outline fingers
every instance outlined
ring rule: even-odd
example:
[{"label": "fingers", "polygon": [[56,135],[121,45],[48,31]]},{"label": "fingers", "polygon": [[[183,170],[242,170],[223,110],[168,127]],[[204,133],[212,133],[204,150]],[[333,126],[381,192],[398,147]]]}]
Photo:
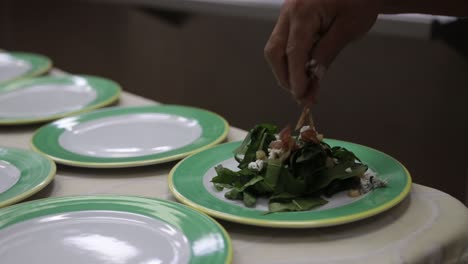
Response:
[{"label": "fingers", "polygon": [[325,73],[325,71],[343,48],[345,47],[350,40],[351,36],[344,31],[345,23],[340,19],[333,22],[329,29],[317,43],[311,53],[311,57],[315,62],[316,65],[315,72],[307,85],[306,91],[301,98],[298,98],[301,103],[308,105],[316,103],[319,86],[319,82]]},{"label": "fingers", "polygon": [[306,73],[306,64],[309,59],[309,55],[314,46],[321,25],[320,19],[316,16],[311,16],[307,13],[303,14],[305,11],[291,8],[289,35],[286,50],[291,91],[297,99],[304,97],[307,91],[307,87],[309,79]]},{"label": "fingers", "polygon": [[270,37],[266,44],[264,52],[265,58],[269,64],[278,83],[281,87],[288,90],[290,89],[286,54],[285,52],[287,44],[289,32],[289,19],[288,6],[284,5],[280,13],[279,17]]},{"label": "fingers", "polygon": [[[316,101],[320,81],[326,70],[338,54],[346,45],[357,37],[368,31],[375,21],[378,13],[378,7],[375,1],[367,0],[340,1],[316,0],[285,0],[279,19],[265,47],[265,56],[271,67],[276,78],[281,86],[291,91],[297,101],[310,105]],[[316,40],[320,34],[320,40]]]},{"label": "fingers", "polygon": [[312,52],[311,57],[316,61],[317,65],[321,65],[328,68],[332,62],[343,48],[351,41],[351,36],[346,32],[345,27],[346,27],[345,22],[341,19],[337,19],[333,23],[329,29],[322,37],[318,42]]}]

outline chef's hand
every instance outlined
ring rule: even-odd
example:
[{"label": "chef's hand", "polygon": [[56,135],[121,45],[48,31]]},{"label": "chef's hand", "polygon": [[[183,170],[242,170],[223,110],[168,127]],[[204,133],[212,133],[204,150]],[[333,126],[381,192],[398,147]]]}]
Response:
[{"label": "chef's hand", "polygon": [[265,47],[265,56],[280,86],[290,91],[299,102],[310,105],[316,100],[319,82],[334,59],[343,48],[351,41],[366,33],[374,23],[378,14],[380,0],[286,0],[282,7],[279,17],[271,35]]}]

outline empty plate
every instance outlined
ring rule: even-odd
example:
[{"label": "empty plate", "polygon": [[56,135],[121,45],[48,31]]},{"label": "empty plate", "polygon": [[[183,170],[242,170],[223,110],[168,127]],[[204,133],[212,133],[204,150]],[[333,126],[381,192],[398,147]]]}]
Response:
[{"label": "empty plate", "polygon": [[141,197],[117,196],[79,196],[74,197],[48,198],[25,203],[0,210],[0,258],[3,263],[27,263],[31,262],[55,264],[64,263],[73,264],[106,263],[122,264],[131,263],[151,264],[162,263],[231,263],[232,250],[229,236],[221,226],[209,217],[178,203]]},{"label": "empty plate", "polygon": [[216,114],[206,110],[190,107],[171,105],[155,105],[140,107],[115,107],[101,110],[73,117],[65,118],[44,126],[35,133],[32,140],[32,147],[38,151],[47,155],[59,163],[75,166],[86,167],[129,167],[155,164],[179,159],[212,146],[224,140],[227,135],[229,127],[225,119]]},{"label": "empty plate", "polygon": [[15,82],[8,85],[0,86],[0,124],[7,125],[24,124],[49,121],[63,117],[88,111],[108,105],[116,101],[119,97],[121,89],[119,85],[113,81],[102,78],[90,76],[67,75],[63,76],[51,76],[28,79]]},{"label": "empty plate", "polygon": [[4,84],[9,82],[23,78],[32,77],[39,75],[48,71],[52,64],[50,59],[44,56],[36,54],[29,53],[15,52],[0,52],[0,84]]},{"label": "empty plate", "polygon": [[48,158],[38,153],[28,150],[12,148],[0,147],[0,207],[6,206],[17,202],[29,197],[42,189],[50,183],[55,175],[56,167],[54,162]]}]

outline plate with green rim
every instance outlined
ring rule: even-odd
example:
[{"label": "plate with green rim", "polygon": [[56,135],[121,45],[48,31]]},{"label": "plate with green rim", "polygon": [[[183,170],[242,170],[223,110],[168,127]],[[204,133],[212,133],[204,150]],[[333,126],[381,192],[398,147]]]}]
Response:
[{"label": "plate with green rim", "polygon": [[39,77],[21,80],[0,86],[0,125],[13,125],[37,123],[49,121],[72,115],[86,112],[109,105],[118,100],[121,92],[120,86],[115,82],[104,78],[84,75],[65,75],[61,76],[49,76]]},{"label": "plate with green rim", "polygon": [[220,224],[208,216],[181,204],[169,201],[133,196],[76,196],[42,199],[11,206],[0,210],[0,245],[0,257],[4,263],[29,263],[32,255],[37,263],[103,263],[188,263],[192,264],[217,263],[232,263],[232,249],[230,237]]},{"label": "plate with green rim", "polygon": [[46,72],[51,68],[52,64],[50,59],[42,55],[30,53],[18,52],[0,52],[0,84],[4,84],[18,80],[26,78],[34,77],[42,74]]},{"label": "plate with green rim", "polygon": [[327,199],[330,203],[309,211],[293,212],[267,213],[267,199],[259,199],[255,207],[249,208],[244,206],[241,201],[234,201],[224,198],[223,192],[217,192],[210,181],[216,174],[214,167],[220,164],[229,169],[237,170],[237,163],[233,157],[233,152],[242,142],[232,142],[219,145],[186,158],[178,163],[170,172],[168,180],[170,190],[179,201],[216,218],[244,224],[269,227],[294,228],[305,228],[330,226],[347,223],[370,217],[386,210],[398,204],[408,195],[411,187],[411,177],[406,168],[394,158],[380,151],[362,145],[336,140],[328,139],[324,141],[333,146],[342,146],[353,152],[381,178],[388,180],[388,187],[380,188],[358,198],[350,198],[344,192]]},{"label": "plate with green rim", "polygon": [[229,126],[226,120],[220,116],[210,111],[192,107],[173,105],[151,105],[136,107],[113,107],[62,119],[46,125],[38,129],[33,136],[31,144],[32,148],[50,157],[57,162],[71,166],[101,168],[131,167],[155,164],[176,160],[202,150],[219,143],[225,139],[229,130]]},{"label": "plate with green rim", "polygon": [[55,176],[56,168],[55,163],[50,159],[38,153],[28,150],[5,147],[0,147],[0,207],[7,206],[13,204],[29,197],[41,190],[51,182]]}]

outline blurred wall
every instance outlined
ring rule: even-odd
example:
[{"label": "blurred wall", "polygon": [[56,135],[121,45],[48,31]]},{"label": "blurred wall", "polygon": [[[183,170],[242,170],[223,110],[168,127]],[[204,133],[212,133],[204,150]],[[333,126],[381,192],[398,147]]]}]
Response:
[{"label": "blurred wall", "polygon": [[[181,25],[132,7],[74,1],[44,1],[4,0],[0,5],[0,49],[38,52],[50,56],[56,66],[72,73],[92,74],[111,78],[121,83],[124,89],[165,103],[192,105],[212,110],[226,117],[232,125],[247,129],[260,122],[272,122],[282,126],[296,121],[299,109],[287,93],[278,88],[263,58],[263,47],[275,23],[251,19],[192,14]],[[345,49],[330,70],[321,89],[319,104],[313,111],[319,129],[328,137],[351,141],[373,147],[392,155],[407,166],[416,182],[442,190],[468,203],[467,189],[468,185],[468,105],[468,61],[442,42],[377,35],[369,35]]]}]

